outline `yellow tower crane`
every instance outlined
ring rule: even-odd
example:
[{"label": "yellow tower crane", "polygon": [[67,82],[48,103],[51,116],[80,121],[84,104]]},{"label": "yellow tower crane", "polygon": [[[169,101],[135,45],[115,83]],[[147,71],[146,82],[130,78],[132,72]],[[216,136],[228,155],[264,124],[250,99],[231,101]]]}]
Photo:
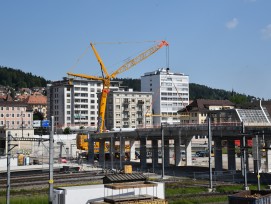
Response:
[{"label": "yellow tower crane", "polygon": [[159,42],[159,43],[138,55],[138,56],[132,59],[120,67],[115,71],[111,74],[109,74],[106,68],[93,43],[90,43],[92,49],[101,67],[103,73],[103,77],[89,76],[91,75],[81,74],[77,74],[68,72],[67,75],[75,77],[79,77],[92,80],[99,80],[103,82],[103,88],[100,99],[99,115],[98,119],[97,132],[100,133],[104,131],[105,125],[105,115],[107,96],[110,90],[110,80],[114,78],[119,74],[124,72],[128,70],[148,57],[156,52],[163,47],[168,45],[169,44],[165,41],[164,41]]}]

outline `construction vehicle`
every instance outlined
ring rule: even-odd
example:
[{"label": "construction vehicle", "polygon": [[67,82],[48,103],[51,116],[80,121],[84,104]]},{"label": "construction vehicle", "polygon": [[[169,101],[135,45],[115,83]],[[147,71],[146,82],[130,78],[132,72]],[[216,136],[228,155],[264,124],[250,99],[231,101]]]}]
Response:
[{"label": "construction vehicle", "polygon": [[68,76],[78,77],[93,80],[99,80],[103,82],[103,89],[100,97],[99,112],[97,128],[97,133],[101,133],[105,131],[105,115],[107,96],[109,94],[110,90],[110,80],[116,77],[117,75],[122,73],[128,70],[132,67],[139,63],[153,54],[163,47],[168,45],[169,44],[165,41],[161,41],[156,45],[143,52],[136,57],[130,60],[115,71],[111,74],[109,74],[106,68],[93,43],[90,43],[92,49],[98,62],[99,62],[102,71],[103,77],[90,76],[85,74],[78,74],[67,72]]},{"label": "construction vehicle", "polygon": [[[86,151],[88,151],[88,135],[84,133],[78,133],[76,138],[76,142],[77,148],[78,149]],[[94,145],[94,150],[95,158],[98,158],[99,150],[100,145],[99,142],[95,142]],[[104,150],[105,154],[109,154],[110,152],[110,145],[107,141],[104,146]],[[114,145],[115,150],[115,154],[116,158],[119,158],[120,149],[120,145]],[[130,145],[125,145],[125,152],[126,158],[128,158],[130,154]]]}]

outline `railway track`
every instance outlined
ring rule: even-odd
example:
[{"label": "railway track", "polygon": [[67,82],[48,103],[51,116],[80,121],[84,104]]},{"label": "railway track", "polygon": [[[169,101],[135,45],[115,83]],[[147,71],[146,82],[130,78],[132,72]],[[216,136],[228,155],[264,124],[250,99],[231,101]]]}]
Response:
[{"label": "railway track", "polygon": [[[95,182],[101,181],[104,176],[100,171],[85,171],[87,172],[67,173],[54,173],[54,185],[71,184],[81,184]],[[43,186],[48,186],[49,174],[49,172],[38,174],[25,174],[27,173],[23,171],[21,175],[18,171],[16,175],[12,175],[10,179],[10,184],[12,188],[29,188],[29,187],[33,188]],[[0,189],[5,189],[6,185],[7,179],[5,174],[1,174],[0,181]]]}]

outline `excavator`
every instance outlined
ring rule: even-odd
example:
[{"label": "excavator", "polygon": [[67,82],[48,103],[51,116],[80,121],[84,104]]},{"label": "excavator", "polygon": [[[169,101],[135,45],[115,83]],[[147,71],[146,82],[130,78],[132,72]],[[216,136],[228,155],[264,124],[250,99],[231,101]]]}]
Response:
[{"label": "excavator", "polygon": [[[165,46],[169,46],[168,42],[167,42],[163,40],[158,43],[140,54],[136,57],[130,60],[115,71],[111,74],[109,74],[99,54],[94,45],[94,43],[90,43],[90,45],[101,68],[103,77],[90,76],[90,75],[83,74],[79,74],[68,72],[67,74],[68,76],[77,77],[83,78],[91,80],[98,80],[103,82],[103,87],[102,92],[100,97],[99,112],[98,120],[97,129],[96,133],[100,133],[105,132],[105,116],[107,97],[110,91],[110,80],[114,78],[119,74],[123,73],[147,58],[158,51],[160,49]],[[87,134],[79,133],[77,136],[77,149],[84,150],[88,150]],[[96,154],[98,154],[99,144],[99,142],[96,142],[95,145],[96,148],[94,148]],[[127,153],[130,149],[131,148],[127,146],[126,148],[125,146],[125,152]],[[105,143],[105,152],[107,152],[108,151],[107,146]],[[116,151],[120,151],[117,148]]]}]

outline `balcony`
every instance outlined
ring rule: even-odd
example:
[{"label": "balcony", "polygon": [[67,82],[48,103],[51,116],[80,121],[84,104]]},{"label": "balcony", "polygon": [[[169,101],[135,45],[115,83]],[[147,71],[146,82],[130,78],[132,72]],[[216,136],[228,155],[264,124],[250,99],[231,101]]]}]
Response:
[{"label": "balcony", "polygon": [[124,99],[123,102],[123,104],[129,104],[130,102],[128,99]]}]

